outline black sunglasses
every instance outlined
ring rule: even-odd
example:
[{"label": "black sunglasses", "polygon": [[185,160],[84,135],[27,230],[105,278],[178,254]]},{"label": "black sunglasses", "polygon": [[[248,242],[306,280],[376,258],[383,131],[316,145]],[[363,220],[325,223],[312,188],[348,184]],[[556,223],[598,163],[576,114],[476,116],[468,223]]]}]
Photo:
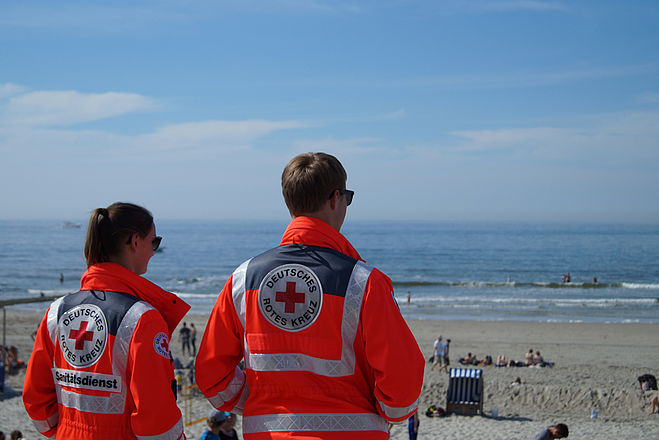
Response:
[{"label": "black sunglasses", "polygon": [[156,252],[158,249],[163,238],[162,236],[156,236],[152,241],[152,246],[153,252]]},{"label": "black sunglasses", "polygon": [[[345,195],[346,197],[346,203],[348,207],[352,202],[354,195],[354,191],[345,189],[340,189],[338,190],[340,195]],[[331,199],[334,194],[334,191],[332,191],[327,199]]]}]

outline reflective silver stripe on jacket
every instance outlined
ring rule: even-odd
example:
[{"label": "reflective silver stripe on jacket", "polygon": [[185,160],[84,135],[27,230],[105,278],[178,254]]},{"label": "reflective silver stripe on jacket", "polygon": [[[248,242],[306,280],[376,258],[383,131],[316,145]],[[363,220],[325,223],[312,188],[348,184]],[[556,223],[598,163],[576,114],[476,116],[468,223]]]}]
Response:
[{"label": "reflective silver stripe on jacket", "polygon": [[315,414],[274,414],[243,417],[243,434],[249,434],[263,432],[311,431],[388,431],[388,423],[377,414],[367,413],[353,413]]},{"label": "reflective silver stripe on jacket", "polygon": [[243,414],[245,403],[249,396],[249,390],[248,383],[246,382],[243,388],[243,390],[240,397],[238,401],[231,410],[231,412],[241,415]]},{"label": "reflective silver stripe on jacket", "polygon": [[[272,354],[258,353],[251,353],[245,339],[245,355],[246,367],[256,371],[303,371],[329,377],[335,377],[348,376],[354,374],[355,364],[354,342],[359,322],[361,306],[366,285],[372,269],[359,260],[353,269],[348,285],[344,301],[341,333],[342,337],[342,351],[340,360],[329,360],[298,353],[276,353]],[[243,325],[245,321],[245,305],[244,301],[245,287],[243,283],[241,291],[236,291],[234,286],[234,305]],[[242,304],[236,299],[242,298]],[[242,305],[238,309],[238,304]]]},{"label": "reflective silver stripe on jacket", "polygon": [[234,371],[234,375],[226,389],[216,394],[215,396],[208,398],[209,402],[216,408],[218,408],[228,401],[233,399],[240,393],[244,383],[245,383],[246,379],[244,374],[239,367],[236,367]]},{"label": "reflective silver stripe on jacket", "polygon": [[112,393],[108,396],[95,396],[77,393],[63,389],[60,385],[56,384],[57,399],[63,406],[85,412],[105,414],[123,414],[125,406],[128,387],[126,381],[126,369],[129,352],[130,344],[136,325],[143,314],[154,308],[146,302],[138,301],[126,313],[119,326],[114,342],[112,357],[113,374],[121,376],[122,384],[120,393]]},{"label": "reflective silver stripe on jacket", "polygon": [[232,274],[232,295],[234,306],[244,330],[245,328],[246,290],[245,286],[246,270],[251,259],[241,264]]},{"label": "reflective silver stripe on jacket", "polygon": [[58,425],[58,413],[56,413],[44,420],[36,420],[32,419],[33,424],[38,431],[43,434],[48,431],[54,427]]},{"label": "reflective silver stripe on jacket", "polygon": [[175,440],[179,439],[182,435],[184,430],[182,417],[178,421],[169,431],[157,435],[145,436],[135,436],[141,440]]},{"label": "reflective silver stripe on jacket", "polygon": [[46,320],[46,322],[49,333],[50,338],[54,346],[58,345],[57,344],[57,328],[59,311],[61,307],[64,297],[62,297],[51,303]]},{"label": "reflective silver stripe on jacket", "polygon": [[388,406],[379,400],[377,401],[380,407],[386,416],[391,419],[397,419],[406,416],[414,411],[418,406],[418,398],[413,404],[407,407],[392,407]]}]

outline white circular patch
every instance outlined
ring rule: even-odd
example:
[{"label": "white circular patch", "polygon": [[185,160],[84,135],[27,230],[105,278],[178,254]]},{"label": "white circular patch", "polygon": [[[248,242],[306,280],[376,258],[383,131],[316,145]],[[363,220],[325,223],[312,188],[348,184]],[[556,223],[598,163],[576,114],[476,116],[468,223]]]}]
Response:
[{"label": "white circular patch", "polygon": [[167,335],[163,332],[159,332],[161,333],[156,334],[154,338],[153,344],[155,352],[160,355],[166,358],[166,359],[170,359],[169,343]]},{"label": "white circular patch", "polygon": [[298,264],[287,264],[278,267],[269,272],[261,283],[258,293],[258,301],[260,310],[264,317],[275,326],[287,331],[300,331],[310,326],[317,318],[322,307],[322,287],[319,279],[314,272],[305,266]]},{"label": "white circular patch", "polygon": [[100,358],[103,353],[107,343],[108,329],[107,321],[103,312],[98,306],[91,304],[83,304],[74,307],[61,316],[58,323],[58,333],[59,345],[66,361],[74,367],[83,368],[95,364]]}]

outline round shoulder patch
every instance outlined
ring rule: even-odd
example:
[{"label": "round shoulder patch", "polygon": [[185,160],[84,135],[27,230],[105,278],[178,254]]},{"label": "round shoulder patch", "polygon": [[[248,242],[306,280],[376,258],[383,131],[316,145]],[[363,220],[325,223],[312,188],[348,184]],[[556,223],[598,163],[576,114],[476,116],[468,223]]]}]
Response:
[{"label": "round shoulder patch", "polygon": [[58,323],[58,341],[65,359],[72,367],[83,368],[95,364],[100,358],[106,347],[108,335],[108,327],[106,318],[100,307],[92,304],[82,304],[72,308],[61,316]]},{"label": "round shoulder patch", "polygon": [[275,326],[284,330],[293,332],[302,330],[314,323],[320,313],[322,306],[322,287],[319,279],[313,271],[305,266],[298,264],[286,264],[271,270],[265,277],[261,283],[258,293],[259,308],[264,317]]},{"label": "round shoulder patch", "polygon": [[163,332],[159,332],[161,333],[156,334],[154,338],[153,344],[155,352],[161,356],[167,358],[165,359],[170,359],[169,345],[168,336]]}]

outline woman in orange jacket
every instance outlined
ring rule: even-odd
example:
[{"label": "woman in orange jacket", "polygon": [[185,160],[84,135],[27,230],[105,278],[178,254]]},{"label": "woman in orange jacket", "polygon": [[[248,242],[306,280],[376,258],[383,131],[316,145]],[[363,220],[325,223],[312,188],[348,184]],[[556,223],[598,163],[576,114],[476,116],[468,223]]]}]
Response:
[{"label": "woman in orange jacket", "polygon": [[142,207],[127,203],[115,203],[105,208],[96,209],[90,219],[84,251],[88,267],[81,280],[81,290],[58,299],[51,304],[39,327],[25,379],[23,401],[28,414],[39,431],[48,438],[85,439],[185,439],[180,411],[176,404],[176,386],[169,348],[170,335],[189,308],[185,302],[142,277],[162,238],[157,236],[151,213]]}]

